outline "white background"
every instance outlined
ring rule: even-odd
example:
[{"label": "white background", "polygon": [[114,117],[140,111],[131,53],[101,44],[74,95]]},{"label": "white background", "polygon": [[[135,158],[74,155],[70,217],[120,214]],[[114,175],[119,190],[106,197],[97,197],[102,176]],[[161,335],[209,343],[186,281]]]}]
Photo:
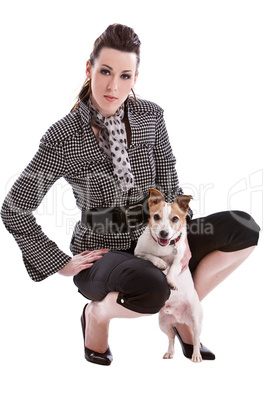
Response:
[{"label": "white background", "polygon": [[[77,292],[70,278],[63,278],[56,274],[40,283],[33,283],[26,273],[18,247],[1,223],[1,332],[1,388],[1,400],[8,402],[22,400],[43,402],[50,401],[124,400],[129,402],[153,400],[222,401],[252,400],[260,402],[267,401],[267,263],[264,252],[267,240],[267,217],[264,207],[266,203],[267,146],[265,142],[267,127],[268,60],[267,55],[268,21],[267,2],[258,0],[170,1],[84,1],[80,0],[10,1],[1,6],[1,84],[1,203],[8,189],[36,152],[41,137],[50,125],[69,113],[85,77],[85,65],[95,40],[110,23],[118,22],[134,27],[142,42],[142,54],[139,79],[135,89],[138,95],[157,103],[165,109],[165,118],[177,162],[177,167],[182,187],[194,196],[192,204],[196,216],[227,209],[240,209],[251,213],[262,228],[259,247],[244,264],[203,302],[204,318],[202,341],[216,353],[217,360],[195,365],[183,357],[177,342],[177,353],[172,361],[161,360],[168,344],[166,338],[159,330],[156,316],[134,320],[116,320],[111,323],[110,346],[115,359],[111,367],[91,365],[84,360],[80,317],[85,301]],[[63,180],[53,187],[36,214],[45,231],[67,253],[73,225],[78,217],[71,191]]]}]

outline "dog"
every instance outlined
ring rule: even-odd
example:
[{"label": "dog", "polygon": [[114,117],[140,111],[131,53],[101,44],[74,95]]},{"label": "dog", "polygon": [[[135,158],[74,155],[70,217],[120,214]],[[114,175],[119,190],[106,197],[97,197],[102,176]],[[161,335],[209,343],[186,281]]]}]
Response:
[{"label": "dog", "polygon": [[174,355],[174,348],[175,334],[172,328],[178,323],[185,323],[191,327],[193,334],[193,347],[192,362],[202,362],[202,357],[200,351],[200,335],[201,331],[203,314],[201,304],[194,286],[191,274],[189,268],[181,272],[182,268],[182,259],[186,249],[185,241],[187,236],[186,221],[186,216],[192,196],[186,195],[181,195],[172,203],[166,203],[163,195],[157,189],[150,189],[150,196],[148,201],[150,216],[148,225],[142,235],[139,238],[134,253],[138,257],[150,261],[166,274],[167,281],[171,289],[171,294],[165,305],[159,312],[159,323],[161,330],[169,337],[169,345],[168,350],[163,357],[165,359],[171,359]]}]

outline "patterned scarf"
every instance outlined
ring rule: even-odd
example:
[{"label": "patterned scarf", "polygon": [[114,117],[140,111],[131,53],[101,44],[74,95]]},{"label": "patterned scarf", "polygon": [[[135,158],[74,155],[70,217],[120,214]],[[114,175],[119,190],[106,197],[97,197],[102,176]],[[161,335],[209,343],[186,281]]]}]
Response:
[{"label": "patterned scarf", "polygon": [[127,191],[134,186],[134,178],[132,173],[127,151],[127,138],[125,126],[123,121],[124,115],[124,104],[116,111],[115,115],[108,117],[103,116],[92,104],[90,97],[88,103],[91,114],[92,123],[100,128],[99,135],[99,146],[107,155],[112,162],[113,163],[114,173],[117,178],[122,191]]}]

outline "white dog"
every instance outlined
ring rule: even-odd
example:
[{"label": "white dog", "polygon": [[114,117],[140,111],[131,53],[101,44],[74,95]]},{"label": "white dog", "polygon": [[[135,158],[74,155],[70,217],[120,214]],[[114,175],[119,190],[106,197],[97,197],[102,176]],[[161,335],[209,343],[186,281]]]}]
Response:
[{"label": "white dog", "polygon": [[202,357],[200,351],[200,336],[202,324],[202,308],[196,291],[193,282],[189,267],[181,273],[182,266],[181,261],[186,249],[185,240],[187,235],[186,228],[186,215],[189,208],[189,203],[192,198],[191,196],[183,195],[179,196],[172,204],[166,203],[163,195],[157,190],[151,188],[150,193],[149,204],[150,216],[149,223],[143,234],[139,238],[135,251],[135,255],[139,257],[150,261],[157,267],[166,273],[168,283],[172,289],[170,297],[165,304],[159,314],[159,324],[162,331],[167,334],[169,341],[169,347],[163,358],[168,359],[173,358],[174,352],[174,340],[175,336],[173,328],[178,323],[183,323],[187,324],[191,327],[193,334],[193,348],[192,361],[197,362],[202,362]]}]

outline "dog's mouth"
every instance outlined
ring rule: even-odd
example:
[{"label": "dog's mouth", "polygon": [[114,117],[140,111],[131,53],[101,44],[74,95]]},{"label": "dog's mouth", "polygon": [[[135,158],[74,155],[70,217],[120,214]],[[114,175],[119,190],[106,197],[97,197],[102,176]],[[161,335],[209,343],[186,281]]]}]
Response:
[{"label": "dog's mouth", "polygon": [[158,244],[161,246],[165,246],[169,245],[170,240],[169,239],[159,238],[158,239]]}]

